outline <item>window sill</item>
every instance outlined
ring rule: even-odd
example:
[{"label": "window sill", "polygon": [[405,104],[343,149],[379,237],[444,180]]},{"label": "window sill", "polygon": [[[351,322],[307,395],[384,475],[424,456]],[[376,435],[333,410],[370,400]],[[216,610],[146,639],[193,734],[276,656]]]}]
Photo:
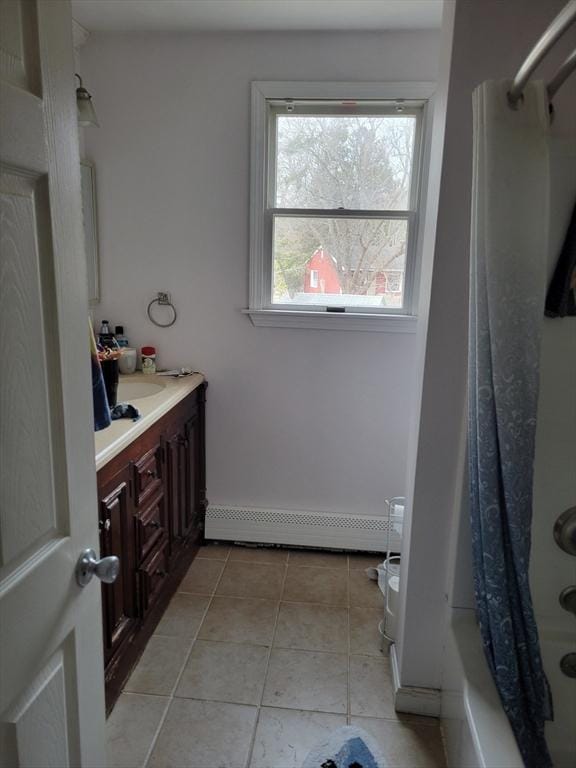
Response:
[{"label": "window sill", "polygon": [[335,313],[295,310],[247,309],[241,311],[249,316],[254,326],[263,327],[297,328],[327,330],[392,332],[393,333],[416,333],[418,317],[412,315],[394,314],[353,313],[354,312]]}]

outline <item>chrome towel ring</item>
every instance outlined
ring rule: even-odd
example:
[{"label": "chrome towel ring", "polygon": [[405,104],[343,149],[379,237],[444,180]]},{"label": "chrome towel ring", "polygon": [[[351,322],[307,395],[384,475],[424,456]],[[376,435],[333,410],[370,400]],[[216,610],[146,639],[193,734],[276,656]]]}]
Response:
[{"label": "chrome towel ring", "polygon": [[[177,312],[173,304],[170,299],[170,294],[163,292],[158,292],[157,296],[148,304],[147,313],[149,320],[156,326],[164,328],[174,325],[177,319]],[[163,306],[168,306],[172,311],[173,316],[168,322],[162,323],[155,319],[152,314],[152,309],[154,305]]]}]

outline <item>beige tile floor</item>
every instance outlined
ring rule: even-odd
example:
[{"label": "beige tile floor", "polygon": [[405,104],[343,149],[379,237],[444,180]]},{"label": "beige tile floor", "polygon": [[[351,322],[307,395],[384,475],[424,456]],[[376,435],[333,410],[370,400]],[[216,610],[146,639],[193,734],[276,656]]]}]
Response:
[{"label": "beige tile floor", "polygon": [[300,768],[309,750],[331,731],[347,723],[363,727],[378,742],[390,768],[443,768],[445,764],[440,728],[434,719],[398,715],[394,710],[389,659],[381,653],[377,628],[383,602],[377,586],[366,578],[363,569],[382,560],[371,556],[207,545],[200,551],[163,617],[107,722],[109,768]]}]

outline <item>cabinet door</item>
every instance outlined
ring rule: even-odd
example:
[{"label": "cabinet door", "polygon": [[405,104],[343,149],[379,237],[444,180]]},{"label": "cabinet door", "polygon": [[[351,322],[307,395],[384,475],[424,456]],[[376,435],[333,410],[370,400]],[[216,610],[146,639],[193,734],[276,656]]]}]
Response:
[{"label": "cabinet door", "polygon": [[136,534],[136,563],[139,565],[146,559],[159,540],[163,537],[167,538],[168,528],[166,520],[166,512],[165,495],[161,491],[143,510],[139,510],[135,516]]},{"label": "cabinet door", "polygon": [[183,523],[186,489],[185,467],[186,463],[186,439],[182,424],[169,433],[166,443],[167,471],[167,485],[169,524],[169,530],[172,554],[178,550],[183,543],[185,536]]},{"label": "cabinet door", "polygon": [[202,484],[202,454],[200,420],[197,412],[187,420],[184,427],[185,440],[185,493],[182,517],[182,524],[185,538],[189,537],[195,529],[203,529]]},{"label": "cabinet door", "polygon": [[100,501],[100,532],[101,556],[115,555],[120,558],[120,572],[114,584],[102,584],[105,660],[109,660],[137,622],[138,612],[134,567],[134,534],[129,501],[129,478],[127,471],[117,476],[111,486],[105,489]]},{"label": "cabinet door", "polygon": [[133,463],[134,473],[135,502],[136,506],[142,506],[150,496],[157,492],[162,485],[163,477],[161,451],[160,443],[158,443],[137,460]]},{"label": "cabinet door", "polygon": [[143,615],[145,616],[149,610],[160,596],[169,573],[169,544],[167,538],[160,541],[158,545],[145,562],[140,567],[138,571],[141,583],[141,590],[140,588]]}]

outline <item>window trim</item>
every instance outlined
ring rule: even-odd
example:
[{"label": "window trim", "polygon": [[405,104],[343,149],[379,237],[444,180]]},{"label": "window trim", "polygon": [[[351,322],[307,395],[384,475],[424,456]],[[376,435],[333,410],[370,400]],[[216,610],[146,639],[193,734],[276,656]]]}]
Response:
[{"label": "window trim", "polygon": [[[424,207],[430,142],[431,122],[429,118],[435,86],[430,82],[361,83],[256,81],[251,84],[252,96],[251,123],[250,255],[249,309],[245,310],[254,324],[279,327],[332,328],[356,330],[414,331],[416,327],[416,299],[418,292],[422,231],[420,224]],[[268,215],[267,194],[269,190],[269,135],[268,100],[297,99],[335,100],[416,101],[421,103],[422,116],[418,123],[417,151],[415,155],[413,173],[417,183],[412,185],[410,205],[412,211],[408,220],[410,253],[407,257],[407,265],[405,277],[406,295],[405,309],[397,310],[391,308],[388,312],[347,309],[343,312],[329,312],[319,309],[278,306],[271,306],[271,254],[266,254],[266,246],[273,239],[271,230],[273,217]],[[367,217],[374,216],[375,211],[367,211]],[[386,216],[394,217],[394,211],[389,211]],[[381,218],[382,214],[379,210],[376,215]],[[330,211],[322,210],[325,216]],[[403,211],[401,218],[407,219]]]}]

